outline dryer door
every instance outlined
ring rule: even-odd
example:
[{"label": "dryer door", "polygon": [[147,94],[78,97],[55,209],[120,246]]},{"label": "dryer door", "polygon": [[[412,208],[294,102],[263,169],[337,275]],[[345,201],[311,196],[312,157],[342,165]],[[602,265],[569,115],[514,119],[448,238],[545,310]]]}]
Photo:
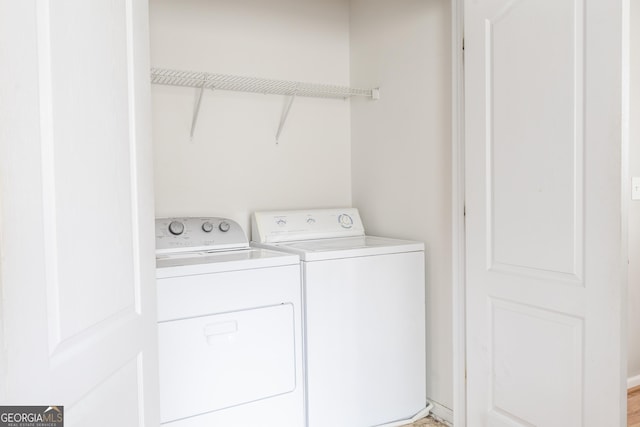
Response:
[{"label": "dryer door", "polygon": [[179,320],[159,322],[159,331],[161,423],[164,423],[288,393],[295,389],[296,381],[294,310],[292,305],[288,303]]}]

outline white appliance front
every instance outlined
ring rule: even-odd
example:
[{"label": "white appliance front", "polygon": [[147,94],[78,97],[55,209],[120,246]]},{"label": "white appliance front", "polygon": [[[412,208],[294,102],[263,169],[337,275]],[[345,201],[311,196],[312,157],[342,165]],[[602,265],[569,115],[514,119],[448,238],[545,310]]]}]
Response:
[{"label": "white appliance front", "polygon": [[[297,254],[302,259],[305,315],[305,342],[308,427],[368,427],[408,420],[420,413],[428,414],[426,394],[425,299],[424,264],[424,244],[419,242],[364,236],[364,230],[345,237],[333,237],[345,230],[345,221],[340,209],[302,212],[255,213],[252,234],[255,245]],[[361,224],[357,211],[352,209],[343,214],[353,218],[353,224]],[[323,238],[314,228],[319,222],[331,238]],[[312,240],[294,240],[297,232],[304,236],[313,236]],[[331,219],[337,230],[330,230]],[[287,224],[278,224],[277,220],[285,220]],[[285,236],[283,241],[278,241],[278,235]],[[290,223],[293,229],[286,229]]]},{"label": "white appliance front", "polygon": [[336,427],[373,426],[410,418],[426,406],[424,253],[420,251],[399,254],[379,255],[320,261],[302,262],[306,296],[306,339],[309,427],[332,426]]},{"label": "white appliance front", "polygon": [[177,253],[160,253],[157,257],[157,276],[161,423],[169,427],[197,427],[212,426],[241,427],[253,425],[299,427],[304,425],[304,396],[302,362],[302,324],[300,266],[298,256],[261,249],[247,249],[189,253],[182,250]]}]

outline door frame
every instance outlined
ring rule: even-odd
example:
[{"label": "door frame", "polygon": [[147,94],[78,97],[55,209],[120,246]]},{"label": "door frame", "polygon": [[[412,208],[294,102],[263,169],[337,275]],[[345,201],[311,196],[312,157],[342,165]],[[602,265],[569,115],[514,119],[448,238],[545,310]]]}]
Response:
[{"label": "door frame", "polygon": [[453,357],[453,424],[457,427],[466,427],[466,308],[465,229],[464,219],[465,211],[465,173],[464,112],[464,0],[451,0],[451,50],[452,84],[451,90],[452,100],[452,125],[451,129],[452,143],[452,243],[452,283]]},{"label": "door frame", "polygon": [[[465,148],[464,131],[465,125],[464,108],[465,104],[464,89],[464,0],[451,0],[451,19],[452,111],[451,139],[452,143],[452,205],[452,304],[453,336],[453,420],[455,427],[466,427],[467,422],[466,400],[466,302],[465,187]],[[630,191],[630,178],[628,174],[629,125],[630,51],[630,0],[621,0],[623,9],[622,24],[622,61],[623,75],[622,80],[623,96],[622,119],[622,137],[621,188],[622,196],[621,213],[623,227],[622,232],[621,264],[625,269],[628,264],[627,247],[628,230],[627,225],[628,203]],[[627,313],[623,304],[622,314],[623,336],[627,335]],[[621,362],[626,373],[626,356]]]}]

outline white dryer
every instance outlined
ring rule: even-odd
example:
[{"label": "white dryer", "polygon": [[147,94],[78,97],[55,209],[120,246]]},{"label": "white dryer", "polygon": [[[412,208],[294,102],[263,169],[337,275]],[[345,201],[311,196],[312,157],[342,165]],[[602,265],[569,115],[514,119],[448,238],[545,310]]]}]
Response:
[{"label": "white dryer", "polygon": [[269,250],[250,248],[244,232],[236,222],[221,218],[166,218],[156,220],[156,246],[161,424],[168,427],[203,427],[207,426],[242,427],[257,425],[275,427],[299,427],[304,425],[304,395],[302,361],[302,335],[300,266],[298,256]]},{"label": "white dryer", "polygon": [[384,425],[398,425],[428,415],[426,394],[424,243],[418,242],[366,236],[357,208],[302,211],[255,212],[252,218],[252,245],[299,255],[302,263],[305,334],[307,409],[308,427],[366,427]]}]

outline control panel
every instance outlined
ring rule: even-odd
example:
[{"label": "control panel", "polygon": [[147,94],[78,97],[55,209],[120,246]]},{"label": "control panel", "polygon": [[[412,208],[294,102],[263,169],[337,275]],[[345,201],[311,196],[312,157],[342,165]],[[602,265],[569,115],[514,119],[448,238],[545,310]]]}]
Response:
[{"label": "control panel", "polygon": [[157,218],[155,222],[156,253],[166,253],[204,250],[208,251],[242,249],[249,248],[249,242],[244,232],[238,223],[230,219],[215,217],[185,217],[181,218]]},{"label": "control panel", "polygon": [[341,209],[326,209],[306,210],[255,212],[252,216],[252,240],[261,243],[273,243],[330,238],[364,236],[364,229],[357,208],[345,208]]}]

